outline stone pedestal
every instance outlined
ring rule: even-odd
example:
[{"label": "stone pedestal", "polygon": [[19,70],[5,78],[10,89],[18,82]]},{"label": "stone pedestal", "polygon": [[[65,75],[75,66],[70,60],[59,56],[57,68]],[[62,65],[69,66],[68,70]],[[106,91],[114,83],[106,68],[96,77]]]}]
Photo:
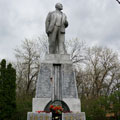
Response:
[{"label": "stone pedestal", "polygon": [[[45,60],[41,63],[40,72],[39,70],[39,75],[37,83],[36,94],[36,98],[33,99],[35,100],[33,101],[37,101],[38,97],[41,101],[41,98],[45,98],[45,102],[47,97],[48,100],[49,98],[53,100],[57,99],[60,100],[66,99],[71,99],[71,104],[75,104],[74,105],[76,104],[72,102],[73,98],[75,100],[80,102],[80,100],[78,98],[77,88],[76,85],[75,72],[73,71],[72,64],[72,60],[71,62],[70,57],[67,53],[67,55],[53,54],[49,54],[45,56]],[[78,112],[80,112],[80,105],[79,103],[79,108]],[[37,102],[33,102],[33,107],[35,103]],[[76,107],[77,105],[78,107],[78,102],[77,103]],[[69,100],[68,101],[69,103]]]},{"label": "stone pedestal", "polygon": [[33,112],[40,111],[44,111],[45,106],[51,101],[51,98],[33,98],[32,105],[32,110]]},{"label": "stone pedestal", "polygon": [[62,120],[86,120],[85,115],[85,113],[83,112],[79,113],[63,113],[62,116]]},{"label": "stone pedestal", "polygon": [[28,112],[27,115],[27,120],[52,120],[52,113],[38,113],[32,112]]},{"label": "stone pedestal", "polygon": [[[71,111],[75,113],[80,113],[81,112],[81,108],[80,99],[76,98],[63,98],[63,101],[69,106],[70,110]],[[45,106],[50,102],[51,98],[33,98],[33,100],[32,107],[33,105],[32,110],[33,112],[40,111],[38,110],[44,111]]]},{"label": "stone pedestal", "polygon": [[[36,115],[35,112],[38,111],[44,111],[45,108],[50,101],[58,100],[62,100],[63,101],[67,104],[69,108],[72,113],[66,114],[64,114],[62,118],[65,119],[66,119],[65,117],[67,114],[69,118],[70,115],[73,116],[78,113],[80,114],[77,116],[84,116],[77,120],[85,120],[85,113],[81,113],[81,108],[80,99],[78,98],[78,94],[76,84],[76,76],[74,71],[73,70],[72,66],[72,62],[70,59],[70,55],[66,54],[48,54],[45,56],[45,60],[41,63],[40,68],[39,74],[36,87],[36,95],[34,99],[33,97],[32,109],[32,113],[28,113],[28,119],[28,120],[35,120],[33,119],[29,119],[30,118],[29,116],[32,114]],[[74,120],[76,118],[72,119]],[[74,115],[73,114],[74,112]]]},{"label": "stone pedestal", "polygon": [[[52,113],[38,113],[28,112],[27,116],[28,116],[27,120],[52,120]],[[86,118],[85,117],[85,113],[83,112],[79,113],[62,113],[62,120],[85,120]]]}]

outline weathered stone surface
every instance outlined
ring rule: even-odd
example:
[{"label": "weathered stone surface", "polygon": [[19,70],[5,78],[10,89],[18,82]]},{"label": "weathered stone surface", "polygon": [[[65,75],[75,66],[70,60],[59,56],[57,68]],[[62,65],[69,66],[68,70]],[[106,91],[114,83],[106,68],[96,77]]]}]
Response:
[{"label": "weathered stone surface", "polygon": [[62,73],[63,78],[62,81],[62,92],[63,90],[62,94],[62,98],[78,98],[78,96],[76,84],[75,72],[73,71],[72,64],[63,64]]},{"label": "weathered stone surface", "polygon": [[32,112],[41,111],[39,110],[44,111],[45,106],[51,101],[51,98],[33,98],[32,104],[33,108],[32,106]]},{"label": "weathered stone surface", "polygon": [[[42,113],[32,112],[28,112],[27,116],[27,120],[52,120],[52,113]],[[85,113],[83,112],[79,113],[62,113],[62,120],[86,120],[85,115]]]},{"label": "weathered stone surface", "polygon": [[[45,106],[51,101],[51,98],[33,98],[32,107],[33,105],[32,110],[33,112],[40,111],[38,110],[44,111]],[[81,106],[80,99],[74,98],[63,98],[63,100],[69,107],[70,111],[75,112],[73,113],[78,113],[79,112],[80,114],[81,110]]]},{"label": "weathered stone surface", "polygon": [[64,100],[65,104],[66,102],[69,107],[70,111],[72,111],[74,113],[80,113],[81,111],[81,104],[80,99],[76,98],[63,98],[63,102]]},{"label": "weathered stone surface", "polygon": [[50,113],[38,113],[32,112],[28,112],[27,115],[27,120],[52,120],[52,114]]},{"label": "weathered stone surface", "polygon": [[85,115],[85,113],[83,112],[79,113],[63,113],[62,116],[62,120],[86,120]]},{"label": "weathered stone surface", "polygon": [[51,80],[50,82],[51,72],[52,64],[46,63],[47,64],[41,63],[41,65],[38,77],[37,83],[36,87],[37,85],[36,90],[36,96],[34,97],[39,98],[51,98],[52,93],[51,86]]},{"label": "weathered stone surface", "polygon": [[72,64],[72,61],[70,59],[70,55],[68,54],[46,54],[45,57],[45,61],[44,59],[43,63],[47,63],[58,64],[66,64],[64,63],[68,64]]},{"label": "weathered stone surface", "polygon": [[[66,102],[70,108],[71,111],[77,112],[81,112],[80,107],[80,101],[78,98],[78,94],[76,84],[76,79],[75,74],[72,67],[72,63],[70,60],[70,56],[68,55],[48,54],[50,55],[46,55],[45,61],[41,63],[41,65],[38,78],[36,90],[36,95],[34,99],[33,100],[33,110],[34,112],[38,110],[43,110],[47,104],[50,100],[50,97],[52,100],[59,99],[57,100],[62,100]],[[49,79],[52,78],[52,81]]]},{"label": "weathered stone surface", "polygon": [[[72,67],[72,62],[70,60],[69,55],[56,55],[58,54],[52,55],[53,54],[49,55],[48,55],[44,62],[42,63],[41,64],[40,70],[37,83],[36,94],[36,98],[50,98],[52,97],[52,93],[54,94],[53,91],[57,91],[58,90],[54,90],[52,91],[52,88],[55,88],[56,86],[51,84],[54,84],[55,82],[56,75],[53,74],[55,74],[54,69],[55,69],[54,67],[55,65],[59,65],[61,66],[60,75],[59,75],[61,80],[57,83],[61,83],[60,84],[59,86],[63,88],[58,88],[60,89],[59,91],[62,90],[60,94],[61,94],[61,99],[64,98],[78,98],[78,96],[76,84],[75,74]],[[51,82],[50,78],[53,78],[53,81]],[[67,61],[69,62],[65,62],[65,60]]]}]

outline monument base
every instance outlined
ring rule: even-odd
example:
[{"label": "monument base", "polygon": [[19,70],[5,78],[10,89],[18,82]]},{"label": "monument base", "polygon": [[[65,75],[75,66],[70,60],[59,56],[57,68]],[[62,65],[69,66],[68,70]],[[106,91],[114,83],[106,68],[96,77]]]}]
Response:
[{"label": "monument base", "polygon": [[72,111],[74,113],[80,113],[81,112],[81,108],[80,99],[76,98],[63,98],[63,100],[69,107],[70,111]]},{"label": "monument base", "polygon": [[[27,116],[27,120],[52,120],[52,113],[38,113],[32,112],[28,112]],[[85,113],[83,112],[79,113],[62,113],[62,120],[86,120],[85,115]]]},{"label": "monument base", "polygon": [[44,113],[46,112],[42,113],[32,112],[28,112],[27,115],[27,120],[52,120],[52,113]]},{"label": "monument base", "polygon": [[44,111],[45,106],[51,101],[51,98],[33,98],[32,105],[32,112],[41,111],[39,110]]},{"label": "monument base", "polygon": [[85,112],[80,112],[82,113],[62,113],[62,120],[86,120],[85,116]]},{"label": "monument base", "polygon": [[[47,54],[45,57],[45,59],[42,63],[41,61],[40,69],[36,86],[36,94],[34,99],[33,97],[32,108],[32,112],[28,112],[27,119],[28,120],[52,120],[52,113],[47,113],[45,112],[49,112],[49,107],[50,103],[55,101],[57,100],[61,102],[63,106],[62,107],[66,110],[67,108],[67,113],[62,113],[62,115],[61,119],[64,120],[85,120],[85,113],[83,112],[81,112],[81,105],[80,100],[78,97],[78,95],[76,83],[76,77],[75,73],[73,69],[72,62],[70,59],[70,55],[66,54]],[[36,112],[39,111],[40,113]]]},{"label": "monument base", "polygon": [[[49,98],[33,98],[32,107],[33,105],[32,110],[34,112],[39,111],[41,111],[39,110],[44,111],[45,106],[52,100]],[[81,111],[80,107],[81,109],[80,100],[81,99],[73,98],[63,98],[63,100],[69,107],[71,112],[72,111],[74,113],[80,113]]]}]

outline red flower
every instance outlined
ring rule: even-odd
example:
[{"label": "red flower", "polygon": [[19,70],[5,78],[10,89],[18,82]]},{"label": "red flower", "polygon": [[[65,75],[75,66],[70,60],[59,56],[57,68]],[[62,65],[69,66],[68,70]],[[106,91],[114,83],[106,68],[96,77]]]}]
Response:
[{"label": "red flower", "polygon": [[47,111],[36,111],[38,113],[45,112]]},{"label": "red flower", "polygon": [[63,110],[62,106],[52,105],[50,105],[50,111],[53,112],[61,114],[63,111]]},{"label": "red flower", "polygon": [[53,108],[55,106],[51,105],[50,104],[50,108]]},{"label": "red flower", "polygon": [[42,111],[35,111],[39,113]]},{"label": "red flower", "polygon": [[53,110],[56,110],[56,107],[54,105]]}]

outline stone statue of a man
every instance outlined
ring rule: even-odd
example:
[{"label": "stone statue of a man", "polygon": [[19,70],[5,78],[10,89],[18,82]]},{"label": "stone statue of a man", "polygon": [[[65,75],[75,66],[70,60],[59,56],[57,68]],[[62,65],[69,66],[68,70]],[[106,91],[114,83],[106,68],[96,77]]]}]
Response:
[{"label": "stone statue of a man", "polygon": [[63,10],[63,7],[61,3],[57,3],[55,6],[56,10],[52,12],[49,12],[47,17],[46,20],[46,32],[48,36],[49,42],[49,53],[52,54],[64,54],[66,53],[64,41],[65,41],[65,29],[68,25],[67,19],[66,15],[60,10]]}]

